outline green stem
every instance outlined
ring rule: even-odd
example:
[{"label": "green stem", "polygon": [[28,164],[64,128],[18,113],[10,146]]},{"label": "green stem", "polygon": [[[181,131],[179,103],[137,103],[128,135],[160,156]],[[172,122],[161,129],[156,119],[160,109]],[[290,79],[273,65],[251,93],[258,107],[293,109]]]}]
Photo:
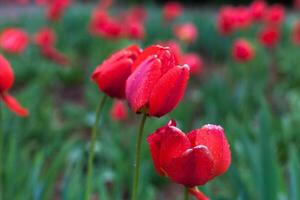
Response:
[{"label": "green stem", "polygon": [[3,166],[4,160],[3,155],[4,157],[3,148],[3,138],[4,140],[3,130],[2,113],[2,105],[0,101],[0,200],[3,200],[3,196],[4,188],[3,190],[4,184],[4,177],[3,179],[4,175]]},{"label": "green stem", "polygon": [[92,129],[91,142],[89,152],[88,163],[87,176],[86,181],[85,200],[90,200],[91,194],[93,188],[92,181],[93,168],[94,152],[97,136],[97,127],[99,126],[99,122],[101,111],[104,105],[107,98],[107,97],[108,96],[104,95],[99,102],[96,112],[96,116],[93,128]]},{"label": "green stem", "polygon": [[136,146],[135,158],[134,169],[133,185],[132,188],[132,195],[131,200],[136,200],[137,198],[138,191],[139,179],[140,168],[141,152],[141,145],[143,133],[145,122],[146,122],[147,114],[144,114],[142,120],[140,124],[139,132],[137,137]]},{"label": "green stem", "polygon": [[188,187],[185,187],[184,192],[184,198],[182,199],[186,200],[189,200],[189,191]]}]

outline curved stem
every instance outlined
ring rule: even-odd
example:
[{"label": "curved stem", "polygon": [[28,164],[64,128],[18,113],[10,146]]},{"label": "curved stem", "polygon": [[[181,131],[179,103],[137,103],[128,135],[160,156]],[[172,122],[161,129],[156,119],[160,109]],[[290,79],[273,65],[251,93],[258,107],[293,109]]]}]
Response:
[{"label": "curved stem", "polygon": [[87,172],[86,185],[85,196],[85,200],[90,200],[91,194],[93,188],[92,181],[93,168],[94,152],[97,136],[97,127],[99,126],[99,122],[101,111],[104,105],[107,98],[107,97],[108,96],[104,95],[99,102],[96,112],[96,116],[93,128],[92,129],[91,142],[89,151],[88,164]]},{"label": "curved stem", "polygon": [[137,198],[138,191],[139,179],[140,166],[141,152],[141,145],[143,133],[145,122],[146,122],[147,114],[144,114],[142,120],[140,124],[139,132],[137,137],[136,146],[135,158],[134,169],[134,175],[133,180],[132,193],[131,200],[136,200]]},{"label": "curved stem", "polygon": [[189,200],[189,188],[187,187],[185,187],[184,192],[184,198],[182,199],[186,200]]}]

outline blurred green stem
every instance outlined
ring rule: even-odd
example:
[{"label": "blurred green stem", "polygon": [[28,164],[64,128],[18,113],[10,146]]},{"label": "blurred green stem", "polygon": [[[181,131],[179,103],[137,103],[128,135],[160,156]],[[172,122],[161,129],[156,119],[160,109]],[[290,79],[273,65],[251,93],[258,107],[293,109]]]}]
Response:
[{"label": "blurred green stem", "polygon": [[86,181],[85,200],[90,200],[91,194],[93,187],[92,181],[93,169],[94,152],[97,136],[97,129],[99,125],[99,121],[101,112],[107,98],[106,94],[105,96],[104,94],[103,96],[99,102],[96,112],[96,116],[93,128],[92,129],[91,142],[89,151],[87,175]]},{"label": "blurred green stem", "polygon": [[4,188],[3,190],[4,184],[4,180],[3,176],[4,178],[3,166],[2,166],[4,162],[4,160],[3,155],[4,157],[3,148],[3,138],[4,140],[3,130],[2,113],[2,105],[0,101],[0,200],[3,200],[3,196]]},{"label": "blurred green stem", "polygon": [[189,200],[189,191],[188,187],[185,187],[184,192],[184,198],[182,199],[186,200]]},{"label": "blurred green stem", "polygon": [[144,114],[142,120],[140,124],[139,132],[137,137],[136,146],[135,158],[134,169],[134,175],[133,180],[132,193],[131,200],[136,200],[137,198],[139,182],[140,165],[141,155],[141,145],[143,133],[145,122],[146,122],[147,114]]}]

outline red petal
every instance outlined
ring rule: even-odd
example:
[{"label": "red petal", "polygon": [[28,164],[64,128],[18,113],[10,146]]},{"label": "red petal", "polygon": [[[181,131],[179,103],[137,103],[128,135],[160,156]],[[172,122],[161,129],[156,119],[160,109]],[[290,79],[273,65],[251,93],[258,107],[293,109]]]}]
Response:
[{"label": "red petal", "polygon": [[202,193],[197,187],[193,187],[195,188],[189,188],[189,191],[191,195],[196,196],[194,197],[198,200],[209,200],[209,198]]},{"label": "red petal", "polygon": [[1,95],[4,102],[10,110],[17,114],[17,115],[21,117],[25,117],[29,115],[29,111],[21,106],[17,100],[13,97],[6,93],[6,94]]},{"label": "red petal", "polygon": [[130,106],[133,110],[135,112],[140,112],[143,107],[147,106],[151,92],[152,91],[154,86],[160,78],[161,74],[160,67],[161,69],[161,63],[159,59],[158,59],[154,56],[152,56],[141,63],[139,67],[131,74],[127,80],[126,85],[126,97]]},{"label": "red petal", "polygon": [[186,88],[187,82],[189,78],[189,69],[186,65],[182,67],[178,66],[176,67],[175,67],[170,70],[165,74],[163,76],[156,84],[151,94],[150,98],[149,111],[149,115],[152,116],[160,117],[164,115],[174,109],[179,102],[183,96],[184,92]]},{"label": "red petal", "polygon": [[1,55],[0,56],[0,81],[1,79],[0,86],[0,93],[10,89],[12,87],[14,80],[14,73],[11,67],[9,62]]},{"label": "red petal", "polygon": [[180,184],[182,184],[188,187],[193,187],[199,185],[203,185],[212,178],[212,172],[214,164],[210,153],[208,149],[204,145],[200,145],[190,149],[189,149],[180,157],[174,159],[166,166],[165,170],[169,177],[174,181]]},{"label": "red petal", "polygon": [[222,127],[214,125],[205,125],[200,129],[192,131],[188,134],[188,138],[190,139],[192,146],[195,146],[202,145],[206,146],[211,153],[214,161],[215,166],[214,169],[214,176],[217,176],[223,174],[228,168],[231,162],[231,155],[229,145],[228,143]]},{"label": "red petal", "polygon": [[174,121],[170,121],[167,125],[155,131],[155,132],[148,136],[147,141],[149,143],[150,149],[151,154],[153,159],[154,165],[156,169],[160,175],[166,175],[165,172],[165,166],[169,165],[169,164],[173,159],[178,157],[182,155],[189,147],[190,149],[190,143],[188,139],[184,133],[180,130],[174,126],[172,126],[173,122]]}]

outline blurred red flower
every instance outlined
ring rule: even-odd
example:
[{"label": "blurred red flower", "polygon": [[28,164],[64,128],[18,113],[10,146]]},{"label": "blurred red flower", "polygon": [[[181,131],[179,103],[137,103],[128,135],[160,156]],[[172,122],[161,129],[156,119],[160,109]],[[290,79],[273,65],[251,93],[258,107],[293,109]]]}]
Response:
[{"label": "blurred red flower", "polygon": [[175,36],[180,40],[187,43],[191,43],[195,41],[196,40],[198,35],[198,31],[196,27],[193,23],[187,23],[183,24],[175,26],[174,31]]},{"label": "blurred red flower", "polygon": [[157,45],[153,45],[145,49],[132,66],[133,72],[127,79],[126,88],[126,97],[129,104],[133,111],[138,113],[145,112],[150,116],[161,117],[174,109],[181,99],[184,93],[189,77],[189,68],[187,65],[179,66],[170,48]]},{"label": "blurred red flower", "polygon": [[53,46],[55,45],[56,37],[55,33],[51,28],[45,27],[41,29],[34,35],[34,43],[42,48],[46,46]]},{"label": "blurred red flower", "polygon": [[60,19],[67,7],[71,4],[71,0],[51,0],[53,1],[48,1],[44,4],[41,5],[46,5],[47,18],[51,21],[56,21]]},{"label": "blurred red flower", "polygon": [[111,117],[113,120],[120,121],[125,120],[128,116],[127,110],[126,106],[124,102],[120,100],[116,100],[118,101],[115,101],[112,107],[111,111],[110,115],[111,113]]},{"label": "blurred red flower", "polygon": [[125,98],[125,85],[127,79],[131,73],[132,66],[137,57],[141,52],[138,46],[133,45],[115,53],[109,58],[96,68],[92,75],[92,80],[98,85],[99,89],[107,95],[111,97],[120,99]]},{"label": "blurred red flower", "polygon": [[252,17],[250,9],[247,7],[239,6],[234,9],[234,25],[233,23],[234,29],[241,29],[248,28],[252,23]]},{"label": "blurred red flower", "polygon": [[280,32],[278,28],[273,26],[266,26],[268,27],[264,27],[259,33],[259,40],[262,45],[266,47],[272,48],[272,47],[276,46],[279,41],[280,37]]},{"label": "blurred red flower", "polygon": [[275,4],[267,9],[265,15],[265,22],[269,24],[270,25],[281,25],[284,20],[285,16],[285,10],[283,6],[279,4]]},{"label": "blurred red flower", "polygon": [[300,20],[298,21],[297,21],[294,25],[292,32],[292,40],[294,44],[299,45],[300,45]]},{"label": "blurred red flower", "polygon": [[[148,136],[147,141],[149,145],[155,169],[160,175],[168,177],[173,181],[189,188],[205,184],[212,179],[225,173],[229,167],[231,162],[231,153],[223,128],[216,125],[206,125],[199,129],[194,130],[187,134],[186,134],[176,127],[176,122],[171,120],[169,123]],[[189,191],[194,195],[198,193],[194,188]]]},{"label": "blurred red flower", "polygon": [[227,35],[233,32],[234,30],[234,24],[235,20],[234,13],[234,8],[230,6],[224,6],[226,7],[222,7],[218,15],[217,22],[217,28],[220,34],[223,35]]},{"label": "blurred red flower", "polygon": [[250,10],[253,20],[258,21],[262,20],[264,17],[267,6],[265,2],[260,0],[256,0],[252,2],[250,6]]},{"label": "blurred red flower", "polygon": [[42,55],[50,60],[51,60],[56,63],[60,65],[61,65],[65,66],[69,64],[69,60],[64,54],[60,52],[52,46],[45,46],[41,48],[41,51]]},{"label": "blurred red flower", "polygon": [[239,39],[234,42],[232,50],[232,55],[235,60],[241,62],[247,62],[253,59],[254,55],[254,50],[252,46],[247,40],[243,39]]},{"label": "blurred red flower", "polygon": [[8,94],[8,92],[13,85],[14,81],[14,73],[11,67],[9,62],[1,55],[0,56],[0,101],[2,100],[10,110],[17,114],[18,116],[25,117],[29,115],[29,113],[27,109],[23,108],[15,98]]},{"label": "blurred red flower", "polygon": [[300,0],[295,0],[293,1],[294,7],[295,9],[299,10],[300,8]]},{"label": "blurred red flower", "polygon": [[194,53],[187,53],[182,56],[181,61],[180,63],[185,64],[186,64],[190,67],[190,71],[191,75],[196,75],[200,74],[203,70],[203,63],[202,59],[198,54]]},{"label": "blurred red flower", "polygon": [[0,38],[0,47],[5,51],[9,53],[20,53],[24,52],[29,42],[29,38],[27,34],[24,30],[17,28],[7,28],[1,33]]},{"label": "blurred red flower", "polygon": [[182,15],[183,10],[183,6],[180,3],[176,2],[170,2],[166,3],[163,9],[163,15],[165,20],[167,21],[171,21]]}]

